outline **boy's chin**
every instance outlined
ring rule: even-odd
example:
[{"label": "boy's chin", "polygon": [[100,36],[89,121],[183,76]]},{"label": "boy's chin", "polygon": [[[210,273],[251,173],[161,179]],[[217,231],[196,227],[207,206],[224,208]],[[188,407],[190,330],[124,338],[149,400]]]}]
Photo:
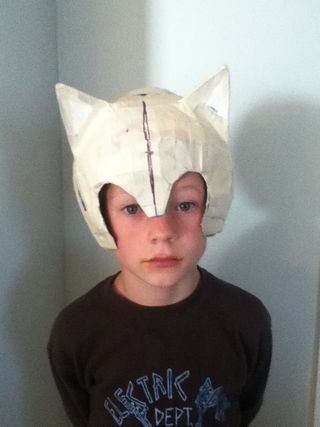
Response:
[{"label": "boy's chin", "polygon": [[118,278],[118,292],[130,300],[141,305],[154,306],[161,306],[175,304],[187,298],[196,288],[198,284],[200,275],[196,265],[190,269],[169,268],[160,268],[149,271],[134,271],[122,270],[122,274]]},{"label": "boy's chin", "polygon": [[147,274],[143,277],[147,286],[156,289],[171,290],[178,289],[182,289],[186,287],[190,287],[190,283],[193,283],[198,277],[198,273],[197,266],[191,269],[191,268],[186,271],[181,269],[176,266],[180,263],[174,265],[165,267],[155,268],[150,269]]}]

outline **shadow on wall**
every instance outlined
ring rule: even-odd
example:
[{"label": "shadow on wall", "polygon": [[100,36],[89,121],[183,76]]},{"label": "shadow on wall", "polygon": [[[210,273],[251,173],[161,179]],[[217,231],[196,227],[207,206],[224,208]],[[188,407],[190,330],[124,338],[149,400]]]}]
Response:
[{"label": "shadow on wall", "polygon": [[3,307],[1,327],[4,331],[5,341],[1,347],[1,425],[32,427],[37,425],[58,426],[49,413],[57,414],[58,410],[57,400],[51,383],[47,365],[46,346],[47,334],[55,312],[62,301],[62,252],[63,252],[61,203],[56,195],[60,187],[57,172],[59,168],[59,150],[57,150],[56,128],[48,118],[46,123],[40,118],[30,117],[29,109],[26,105],[26,114],[17,120],[13,113],[9,111],[1,129],[7,161],[2,170],[5,193],[3,193],[6,209],[5,226],[1,235],[2,253],[5,264],[1,270],[3,282],[7,292],[2,294],[1,303]]},{"label": "shadow on wall", "polygon": [[[146,19],[148,3],[144,0],[124,0],[120,2],[114,0],[106,2],[101,0],[89,2],[82,0],[78,2],[59,2],[58,10],[60,32],[59,36],[60,80],[92,95],[111,102],[130,89],[142,87],[147,84],[147,48]],[[102,279],[119,269],[111,253],[100,249],[89,231],[79,210],[72,186],[72,158],[68,144],[65,140],[63,145],[64,179],[64,201],[66,246],[65,251],[65,274],[68,302],[83,293]]]},{"label": "shadow on wall", "polygon": [[[3,367],[6,387],[2,382],[1,393],[5,394],[1,418],[1,425],[32,427],[36,426],[61,427],[68,424],[65,417],[58,418],[61,413],[47,361],[46,346],[52,321],[58,305],[57,287],[61,288],[63,254],[67,253],[66,268],[69,284],[83,281],[83,271],[87,272],[84,278],[89,278],[92,286],[95,266],[94,255],[89,249],[80,253],[81,246],[86,247],[86,242],[79,242],[84,233],[78,230],[86,227],[83,222],[76,223],[69,209],[71,205],[78,210],[71,186],[71,164],[67,165],[68,187],[65,193],[65,212],[67,224],[73,227],[66,235],[67,248],[63,249],[63,237],[57,237],[57,228],[51,222],[56,214],[61,217],[61,212],[57,207],[59,203],[54,202],[56,208],[51,207],[51,201],[56,199],[58,184],[50,185],[48,170],[53,171],[52,156],[59,157],[45,142],[47,134],[46,123],[52,121],[52,116],[42,117],[40,125],[29,105],[20,105],[26,119],[22,122],[12,111],[12,117],[6,116],[8,149],[12,163],[7,173],[10,217],[6,218],[7,238],[10,244],[10,232],[15,234],[15,245],[7,245],[5,251],[12,250],[11,262],[7,267],[5,309],[1,316],[5,321],[5,345],[0,351],[6,353]],[[144,47],[137,35],[135,26],[139,24],[140,34],[144,32],[144,2],[129,2],[127,11],[123,2],[89,2],[77,2],[58,2],[60,7],[70,7],[70,14],[59,18],[68,20],[65,27],[60,24],[60,30],[69,41],[65,62],[63,52],[59,66],[65,82],[82,88],[78,81],[86,81],[89,74],[92,85],[87,90],[100,88],[102,79],[110,85],[111,92],[127,79],[145,80]],[[95,5],[106,8],[106,15],[101,15]],[[98,33],[107,28],[110,36],[104,41],[104,34]],[[31,92],[27,103],[36,103]],[[139,52],[139,62],[135,62],[134,50]],[[43,86],[48,87],[47,77],[43,76]],[[79,31],[77,27],[88,23],[88,27]],[[90,17],[82,8],[90,8]],[[130,16],[130,8],[134,7],[134,17]],[[24,76],[20,83],[24,85],[28,76]],[[113,45],[117,56],[113,57]],[[90,53],[86,52],[87,47],[92,48]],[[43,116],[47,108],[42,108]],[[99,21],[100,28],[94,24]],[[56,134],[50,137],[56,140]],[[15,86],[9,82],[8,87]]]},{"label": "shadow on wall", "polygon": [[271,376],[263,410],[254,425],[258,426],[297,427],[305,426],[310,402],[310,384],[311,370],[314,363],[314,348],[319,255],[320,169],[319,165],[320,153],[319,137],[320,133],[320,107],[299,99],[291,102],[281,101],[269,102],[254,109],[241,126],[235,146],[236,182],[264,215],[264,220],[253,229],[246,232],[223,257],[227,263],[219,267],[225,278],[236,283],[243,283],[247,289],[261,298],[267,306],[273,319],[274,341],[274,353]]}]

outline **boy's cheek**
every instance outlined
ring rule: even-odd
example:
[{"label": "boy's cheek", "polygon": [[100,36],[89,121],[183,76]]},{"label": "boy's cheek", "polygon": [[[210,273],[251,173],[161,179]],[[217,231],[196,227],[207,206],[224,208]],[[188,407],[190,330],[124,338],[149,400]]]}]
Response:
[{"label": "boy's cheek", "polygon": [[125,227],[121,232],[117,234],[116,241],[117,248],[116,251],[116,255],[120,253],[119,252],[123,253],[124,252],[132,253],[133,249],[135,251],[139,250],[139,248],[141,248],[141,236],[137,233],[131,232],[133,233],[127,232],[125,232]]}]

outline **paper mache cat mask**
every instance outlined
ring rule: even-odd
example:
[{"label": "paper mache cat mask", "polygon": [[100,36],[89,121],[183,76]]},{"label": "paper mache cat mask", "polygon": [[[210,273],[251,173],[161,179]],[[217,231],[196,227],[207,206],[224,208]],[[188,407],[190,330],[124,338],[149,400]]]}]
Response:
[{"label": "paper mache cat mask", "polygon": [[116,248],[115,241],[107,229],[100,211],[98,194],[104,184],[110,183],[118,185],[135,198],[140,206],[148,217],[164,215],[172,186],[181,176],[188,172],[199,172],[207,184],[207,199],[202,226],[204,235],[209,236],[221,231],[232,200],[232,161],[228,144],[229,74],[227,67],[223,68],[189,96],[181,97],[162,89],[144,89],[130,92],[112,103],[92,97],[71,87],[61,84],[56,84],[56,92],[63,121],[74,158],[73,169],[74,188],[80,208],[92,233],[100,245],[107,250]]}]

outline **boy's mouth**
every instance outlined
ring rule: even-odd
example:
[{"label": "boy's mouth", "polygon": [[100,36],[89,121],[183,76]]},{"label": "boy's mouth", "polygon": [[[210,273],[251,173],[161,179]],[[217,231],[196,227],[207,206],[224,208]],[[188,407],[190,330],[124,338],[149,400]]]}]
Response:
[{"label": "boy's mouth", "polygon": [[162,268],[169,267],[173,267],[177,265],[181,260],[182,259],[177,257],[171,256],[157,256],[146,260],[145,262],[149,265],[155,267],[164,267]]}]

